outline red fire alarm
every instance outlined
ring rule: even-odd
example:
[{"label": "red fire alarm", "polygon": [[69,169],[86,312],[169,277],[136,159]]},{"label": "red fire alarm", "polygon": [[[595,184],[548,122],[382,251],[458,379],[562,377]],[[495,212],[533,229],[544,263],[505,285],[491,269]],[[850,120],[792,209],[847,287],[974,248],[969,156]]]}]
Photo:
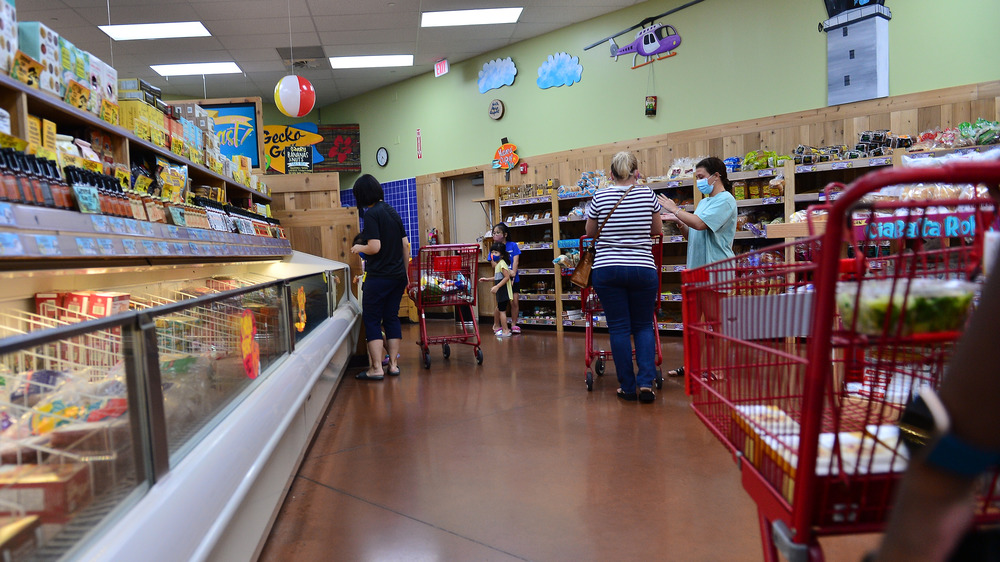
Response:
[{"label": "red fire alarm", "polygon": [[526,162],[521,162],[519,166],[519,170],[521,174],[526,174],[528,166]]}]

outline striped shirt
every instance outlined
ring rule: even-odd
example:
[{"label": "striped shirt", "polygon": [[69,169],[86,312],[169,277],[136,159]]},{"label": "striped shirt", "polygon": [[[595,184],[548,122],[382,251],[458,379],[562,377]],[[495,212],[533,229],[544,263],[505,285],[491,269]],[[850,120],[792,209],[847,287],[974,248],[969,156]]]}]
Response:
[{"label": "striped shirt", "polygon": [[[597,251],[593,268],[621,265],[626,266],[656,268],[652,253],[652,242],[650,236],[653,212],[660,212],[661,207],[651,189],[645,186],[636,186],[619,205],[601,232],[596,246]],[[629,186],[608,186],[597,191],[587,209],[587,218],[597,220],[599,226],[607,217]]]}]

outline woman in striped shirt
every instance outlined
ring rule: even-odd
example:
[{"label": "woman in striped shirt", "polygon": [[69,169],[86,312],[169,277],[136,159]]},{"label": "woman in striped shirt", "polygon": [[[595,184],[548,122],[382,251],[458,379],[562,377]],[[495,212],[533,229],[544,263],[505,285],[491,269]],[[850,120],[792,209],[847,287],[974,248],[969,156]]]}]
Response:
[{"label": "woman in striped shirt", "polygon": [[[636,184],[638,163],[634,154],[624,151],[614,155],[611,167],[612,183],[596,192],[587,210],[586,235],[596,238],[596,254],[592,272],[593,285],[604,309],[609,329],[612,354],[620,387],[617,391],[618,398],[629,401],[651,402],[655,400],[653,385],[655,374],[655,303],[659,293],[660,277],[653,258],[651,237],[662,233],[660,206],[653,192],[648,187]],[[635,361],[638,367],[637,374],[633,370],[632,339],[635,345]]]}]

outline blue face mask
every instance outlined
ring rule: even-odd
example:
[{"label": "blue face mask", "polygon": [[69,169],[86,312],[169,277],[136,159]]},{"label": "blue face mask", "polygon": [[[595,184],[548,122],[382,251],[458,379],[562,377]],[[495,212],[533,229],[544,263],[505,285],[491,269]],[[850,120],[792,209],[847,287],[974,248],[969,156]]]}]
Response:
[{"label": "blue face mask", "polygon": [[714,186],[708,182],[707,178],[702,178],[697,180],[696,185],[700,192],[706,195],[711,194],[714,189]]}]

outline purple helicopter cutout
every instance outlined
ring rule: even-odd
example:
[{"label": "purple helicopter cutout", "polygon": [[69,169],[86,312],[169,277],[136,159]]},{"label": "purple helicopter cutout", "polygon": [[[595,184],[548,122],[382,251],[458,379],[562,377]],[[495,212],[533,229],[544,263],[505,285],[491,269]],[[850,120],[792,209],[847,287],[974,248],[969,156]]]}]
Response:
[{"label": "purple helicopter cutout", "polygon": [[[643,19],[640,23],[587,46],[584,50],[588,50],[606,42],[610,44],[610,54],[617,62],[618,56],[633,55],[632,69],[636,69],[676,55],[676,50],[681,43],[681,37],[673,26],[654,22],[657,20],[696,4],[705,0],[693,0],[683,5],[656,16]],[[633,41],[623,47],[619,47],[614,39],[629,32],[639,29]],[[638,56],[645,56],[645,62],[637,63]]]}]

